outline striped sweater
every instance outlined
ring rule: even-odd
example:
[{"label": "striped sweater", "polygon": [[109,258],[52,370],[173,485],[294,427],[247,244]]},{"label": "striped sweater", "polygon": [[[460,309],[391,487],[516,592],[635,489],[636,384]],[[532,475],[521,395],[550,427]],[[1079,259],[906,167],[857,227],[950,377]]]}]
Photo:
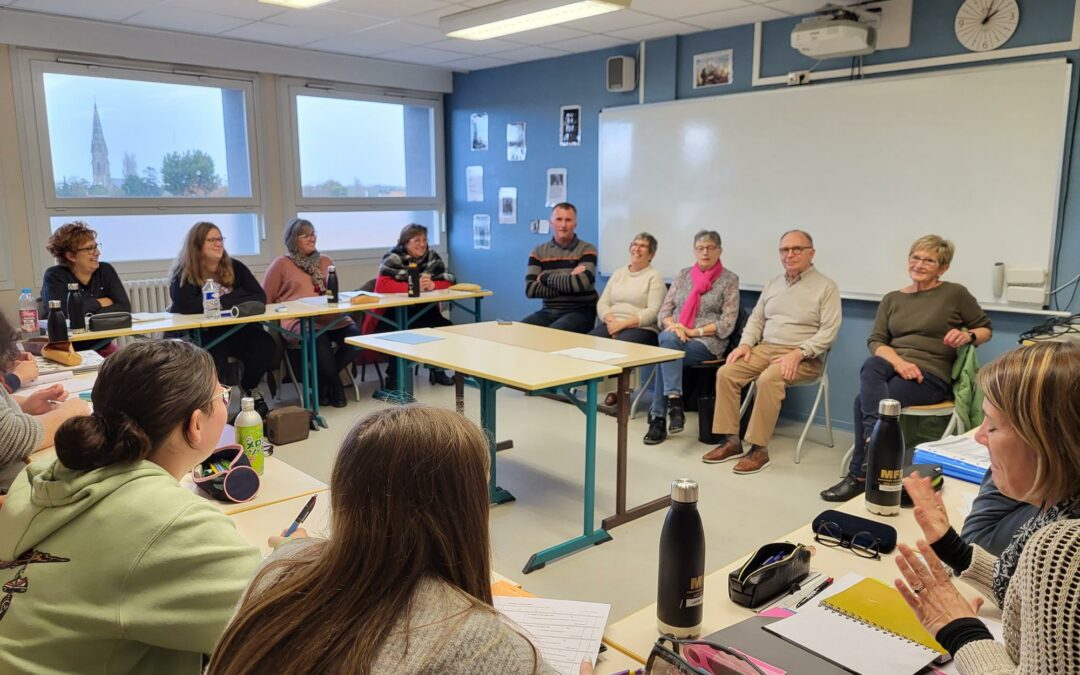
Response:
[{"label": "striped sweater", "polygon": [[[544,308],[559,311],[595,308],[598,298],[595,288],[597,254],[595,245],[580,240],[576,235],[568,246],[561,246],[553,239],[538,246],[530,254],[525,283],[526,297],[542,299]],[[580,264],[586,269],[577,275],[569,273]]]}]

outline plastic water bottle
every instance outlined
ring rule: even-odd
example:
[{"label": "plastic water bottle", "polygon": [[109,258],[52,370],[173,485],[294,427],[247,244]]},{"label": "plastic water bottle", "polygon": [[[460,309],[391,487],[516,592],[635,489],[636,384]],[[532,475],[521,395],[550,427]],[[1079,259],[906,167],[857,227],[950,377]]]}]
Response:
[{"label": "plastic water bottle", "polygon": [[65,342],[69,340],[66,318],[62,309],[60,300],[50,300],[48,304],[49,306],[49,315],[47,321],[47,334],[49,342]]},{"label": "plastic water bottle", "polygon": [[676,479],[671,484],[671,506],[665,520],[660,537],[657,613],[657,623],[660,633],[678,638],[692,638],[700,635],[703,615],[705,544],[703,526],[697,506],[699,488],[697,482],[689,479]]},{"label": "plastic water bottle", "polygon": [[86,332],[86,321],[83,309],[83,300],[80,288],[78,283],[73,282],[67,285],[68,290],[66,307],[69,320],[69,325],[72,333],[81,333]]},{"label": "plastic water bottle", "polygon": [[330,265],[327,273],[326,282],[328,302],[336,304],[340,302],[339,293],[339,285],[336,270],[336,266]]},{"label": "plastic water bottle", "polygon": [[264,467],[263,432],[263,420],[259,414],[254,408],[254,398],[244,396],[241,400],[241,411],[234,421],[236,440],[248,457],[252,466],[258,474],[262,475]]},{"label": "plastic water bottle", "polygon": [[18,299],[19,325],[20,330],[26,337],[40,335],[39,318],[37,304],[30,288],[23,288]]},{"label": "plastic water bottle", "polygon": [[407,271],[408,275],[408,297],[419,297],[421,293],[420,284],[420,272],[417,263],[409,263]]},{"label": "plastic water bottle", "polygon": [[220,286],[212,279],[207,279],[202,288],[204,319],[216,319],[221,318]]},{"label": "plastic water bottle", "polygon": [[882,399],[879,404],[879,417],[873,428],[868,445],[868,461],[866,478],[865,503],[867,510],[876,514],[888,516],[899,514],[901,503],[903,470],[905,451],[905,446],[899,420],[901,403],[894,399]]}]

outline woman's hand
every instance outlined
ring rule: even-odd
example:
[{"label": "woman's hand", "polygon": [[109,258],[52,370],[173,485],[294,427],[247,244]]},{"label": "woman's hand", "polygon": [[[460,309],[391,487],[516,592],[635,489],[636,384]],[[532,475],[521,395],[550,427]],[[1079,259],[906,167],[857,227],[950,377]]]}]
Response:
[{"label": "woman's hand", "polygon": [[956,328],[952,328],[944,337],[943,342],[948,346],[955,348],[970,344],[974,342],[967,331],[962,331]]},{"label": "woman's hand", "polygon": [[20,406],[23,412],[32,415],[39,415],[52,411],[55,406],[49,401],[55,401],[62,402],[66,400],[68,395],[62,384],[54,384],[54,385],[41,389],[26,397],[20,402]]},{"label": "woman's hand", "polygon": [[895,579],[894,584],[929,633],[935,635],[950,622],[962,618],[974,618],[983,603],[981,597],[969,602],[959,593],[941,562],[926,541],[920,540],[917,545],[926,565],[921,561],[916,551],[903,544],[899,545],[900,554],[894,559],[905,580]]},{"label": "woman's hand", "polygon": [[681,342],[686,343],[691,339],[688,329],[678,322],[669,329],[680,339]]},{"label": "woman's hand", "polygon": [[39,375],[39,372],[33,355],[25,352],[20,354],[18,358],[14,363],[12,369],[12,373],[16,375],[24,386],[25,385],[37,379]]},{"label": "woman's hand", "polygon": [[435,285],[430,275],[426,274],[422,274],[420,277],[420,288],[422,292],[426,292],[435,290]]},{"label": "woman's hand", "polygon": [[112,306],[115,302],[110,298],[107,297],[97,298],[100,308],[106,308]]},{"label": "woman's hand", "polygon": [[281,545],[286,542],[304,538],[309,538],[310,536],[304,528],[299,527],[288,537],[277,535],[272,536],[268,538],[268,543],[273,549],[277,549]]},{"label": "woman's hand", "polygon": [[914,505],[914,513],[916,521],[922,529],[926,541],[932,544],[937,542],[948,532],[950,525],[947,512],[940,493],[935,491],[932,486],[929,478],[919,477],[914,471],[910,476],[903,478],[903,485]]},{"label": "woman's hand", "polygon": [[904,379],[909,380],[914,380],[921,384],[923,381],[923,375],[920,368],[912,363],[903,360],[894,366],[894,370]]}]

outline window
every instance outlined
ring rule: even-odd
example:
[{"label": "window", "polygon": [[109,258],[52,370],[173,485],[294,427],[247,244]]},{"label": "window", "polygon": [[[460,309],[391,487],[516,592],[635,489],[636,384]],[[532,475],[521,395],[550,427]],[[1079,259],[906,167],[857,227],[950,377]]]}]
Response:
[{"label": "window", "polygon": [[[164,66],[114,62],[107,59],[79,62],[46,54],[26,52],[18,64],[29,72],[23,92],[27,136],[30,141],[31,201],[48,231],[39,231],[39,241],[66,222],[84,219],[97,231],[105,260],[120,263],[159,262],[138,268],[162,270],[175,257],[190,226],[199,220],[210,220],[227,232],[231,254],[259,255],[261,240],[259,186],[253,136],[254,79],[181,73],[165,70]],[[51,263],[44,251],[34,250],[41,268]]]},{"label": "window", "polygon": [[379,255],[396,242],[401,228],[413,222],[428,226],[431,244],[439,245],[445,214],[445,200],[442,187],[442,107],[439,98],[407,98],[353,88],[343,91],[296,82],[286,82],[292,137],[291,146],[284,148],[284,166],[293,168],[290,211],[312,221],[320,235],[319,250],[346,252],[343,258],[362,258],[375,252]]}]

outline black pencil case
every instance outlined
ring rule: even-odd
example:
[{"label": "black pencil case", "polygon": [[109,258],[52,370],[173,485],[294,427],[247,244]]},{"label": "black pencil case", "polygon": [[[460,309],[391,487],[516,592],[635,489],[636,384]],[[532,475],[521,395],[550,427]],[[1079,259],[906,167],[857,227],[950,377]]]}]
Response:
[{"label": "black pencil case", "polygon": [[[216,500],[237,503],[249,501],[257,495],[260,485],[260,477],[251,465],[250,460],[237,443],[217,448],[208,458],[192,469],[192,478],[197,487],[207,493]],[[215,471],[213,468],[224,466],[224,470]]]},{"label": "black pencil case", "polygon": [[[757,550],[742,566],[729,574],[729,597],[734,603],[751,608],[756,608],[790,591],[799,582],[808,576],[810,568],[810,550],[805,546],[788,542],[766,544]],[[766,563],[777,555],[782,556],[777,560]]]}]

